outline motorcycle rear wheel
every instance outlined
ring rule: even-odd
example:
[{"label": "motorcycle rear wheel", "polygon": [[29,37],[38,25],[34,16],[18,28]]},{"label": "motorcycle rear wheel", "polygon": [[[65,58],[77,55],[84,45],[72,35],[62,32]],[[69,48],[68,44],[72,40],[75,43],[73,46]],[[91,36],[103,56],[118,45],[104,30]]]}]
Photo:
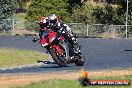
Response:
[{"label": "motorcycle rear wheel", "polygon": [[60,57],[55,49],[56,48],[51,48],[50,51],[50,53],[53,59],[60,67],[64,67],[67,66],[67,59],[66,61],[65,57],[63,57],[64,61],[63,61],[59,59]]},{"label": "motorcycle rear wheel", "polygon": [[78,66],[83,66],[85,62],[84,58],[81,58],[80,60],[79,56],[76,61],[74,63]]}]

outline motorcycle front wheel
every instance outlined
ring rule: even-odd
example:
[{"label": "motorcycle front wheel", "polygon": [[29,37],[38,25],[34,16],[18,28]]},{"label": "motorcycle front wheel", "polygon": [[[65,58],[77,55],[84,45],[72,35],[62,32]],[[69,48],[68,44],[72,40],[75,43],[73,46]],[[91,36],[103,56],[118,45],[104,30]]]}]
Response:
[{"label": "motorcycle front wheel", "polygon": [[61,58],[63,57],[60,57],[60,56],[56,50],[55,48],[51,48],[50,51],[50,53],[53,59],[60,67],[64,67],[67,66],[67,61],[65,57]]}]

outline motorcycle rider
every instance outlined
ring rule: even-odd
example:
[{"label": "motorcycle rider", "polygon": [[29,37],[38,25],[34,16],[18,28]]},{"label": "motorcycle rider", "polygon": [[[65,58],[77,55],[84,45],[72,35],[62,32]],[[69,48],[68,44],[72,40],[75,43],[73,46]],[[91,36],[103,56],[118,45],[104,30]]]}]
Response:
[{"label": "motorcycle rider", "polygon": [[81,55],[81,53],[78,45],[77,40],[74,36],[72,32],[70,27],[68,25],[61,22],[59,22],[58,16],[57,16],[54,14],[53,14],[48,17],[41,17],[40,20],[39,24],[40,26],[39,34],[40,38],[40,42],[41,46],[43,46],[44,47],[46,43],[44,42],[46,42],[45,38],[47,34],[48,36],[48,33],[46,31],[51,29],[59,34],[64,36],[69,42],[71,44],[74,51],[74,54],[71,58],[71,62],[74,61],[76,55]]},{"label": "motorcycle rider", "polygon": [[56,14],[52,14],[48,17],[49,21],[50,28],[58,33],[63,35],[69,42],[72,46],[72,47],[74,50],[74,55],[70,58],[73,59],[76,55],[81,54],[80,51],[77,41],[77,40],[74,36],[72,32],[70,27],[66,24],[62,23],[64,22],[59,22],[58,16],[54,15]]},{"label": "motorcycle rider", "polygon": [[40,42],[41,46],[43,46],[44,48],[45,44],[48,44],[44,42],[46,42],[45,37],[48,37],[45,35],[48,35],[47,31],[49,28],[49,24],[48,17],[41,17],[40,20],[39,24],[40,28],[39,32]]}]

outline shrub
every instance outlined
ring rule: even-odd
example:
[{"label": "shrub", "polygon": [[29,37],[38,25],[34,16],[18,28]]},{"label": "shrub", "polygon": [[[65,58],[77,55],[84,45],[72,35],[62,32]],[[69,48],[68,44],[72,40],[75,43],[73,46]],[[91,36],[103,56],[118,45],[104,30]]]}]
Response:
[{"label": "shrub", "polygon": [[75,5],[73,8],[72,14],[71,18],[72,16],[72,22],[79,23],[89,23],[89,24],[94,22],[94,19],[92,15],[91,14],[93,13],[94,7],[91,5],[86,5],[78,6],[80,5]]},{"label": "shrub", "polygon": [[70,15],[68,11],[68,5],[67,0],[32,0],[34,1],[30,4],[26,19],[34,21],[34,20],[38,20],[39,18],[40,17],[45,16],[49,16],[50,14],[54,14],[54,13],[59,16],[59,18],[66,22],[69,22],[70,20]]}]

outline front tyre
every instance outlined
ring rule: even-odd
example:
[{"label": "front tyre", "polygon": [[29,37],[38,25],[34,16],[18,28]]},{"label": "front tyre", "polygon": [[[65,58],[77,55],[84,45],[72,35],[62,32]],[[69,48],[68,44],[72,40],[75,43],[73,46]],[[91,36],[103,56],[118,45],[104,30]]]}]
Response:
[{"label": "front tyre", "polygon": [[[61,58],[63,57],[60,57],[60,56],[56,50],[55,48],[52,48],[49,50],[51,55],[53,59],[60,67],[64,67],[67,66],[67,61],[65,57]],[[63,59],[63,60],[62,61],[62,59]]]}]

